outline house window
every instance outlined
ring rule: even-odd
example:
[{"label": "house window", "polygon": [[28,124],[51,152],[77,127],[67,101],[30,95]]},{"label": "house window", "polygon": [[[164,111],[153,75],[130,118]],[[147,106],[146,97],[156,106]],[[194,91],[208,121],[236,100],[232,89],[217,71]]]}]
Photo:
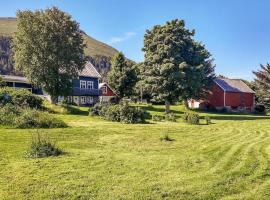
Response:
[{"label": "house window", "polygon": [[67,99],[68,102],[70,103],[74,102],[72,100],[72,96],[68,96]]},{"label": "house window", "polygon": [[94,82],[92,81],[87,81],[87,89],[94,89]]},{"label": "house window", "polygon": [[74,100],[74,104],[75,102],[78,106],[79,102],[79,98],[77,96],[73,96],[75,97],[73,98]]},{"label": "house window", "polygon": [[107,94],[107,88],[108,87],[104,86],[102,88],[102,94]]},{"label": "house window", "polygon": [[82,89],[86,89],[86,81],[82,81],[81,79],[80,84],[80,88]]},{"label": "house window", "polygon": [[93,98],[94,97],[91,96],[87,97],[87,103],[91,104],[92,102],[93,104]]},{"label": "house window", "polygon": [[85,96],[81,96],[81,104],[85,104],[86,102],[86,97]]}]

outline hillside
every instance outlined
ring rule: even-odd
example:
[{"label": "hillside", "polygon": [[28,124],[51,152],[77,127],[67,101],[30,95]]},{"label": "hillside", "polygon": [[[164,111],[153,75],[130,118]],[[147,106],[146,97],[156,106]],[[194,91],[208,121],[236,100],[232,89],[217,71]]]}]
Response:
[{"label": "hillside", "polygon": [[[87,45],[86,49],[85,50],[85,54],[88,56],[95,57],[93,56],[99,55],[100,56],[111,57],[118,51],[112,47],[93,38],[84,33],[83,32],[84,36],[85,42]],[[16,27],[17,21],[16,23],[16,18],[1,18],[0,16],[0,35],[5,36],[12,36],[12,34],[16,31]]]},{"label": "hillside", "polygon": [[[91,37],[82,31],[85,42],[87,46],[85,49],[85,55],[90,57],[89,59],[91,60],[101,73],[105,73],[109,70],[110,66],[110,59],[117,51],[117,50],[110,46]],[[16,30],[16,25],[17,23],[16,18],[6,18],[0,17],[0,36],[9,37],[13,36],[12,35]],[[0,43],[0,50],[4,51],[1,48],[2,45]],[[2,67],[0,62],[0,68],[3,68],[3,65]],[[0,61],[1,59],[1,54],[0,56]],[[5,43],[6,45],[6,40]]]}]

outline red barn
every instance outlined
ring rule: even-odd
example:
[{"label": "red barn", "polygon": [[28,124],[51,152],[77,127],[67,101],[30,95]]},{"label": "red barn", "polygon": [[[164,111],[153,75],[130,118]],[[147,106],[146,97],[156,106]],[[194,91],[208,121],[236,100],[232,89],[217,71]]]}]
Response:
[{"label": "red barn", "polygon": [[100,101],[103,102],[107,102],[111,99],[115,97],[116,95],[115,93],[107,83],[100,83],[99,86],[100,91],[101,89]]},{"label": "red barn", "polygon": [[194,100],[189,101],[189,106],[193,108],[198,107],[202,105],[207,106],[205,107],[215,108],[219,110],[226,108],[227,110],[250,111],[254,110],[255,100],[255,92],[246,85],[242,80],[238,79],[216,78],[213,85],[210,93],[207,100],[201,101],[195,101],[194,103]]}]

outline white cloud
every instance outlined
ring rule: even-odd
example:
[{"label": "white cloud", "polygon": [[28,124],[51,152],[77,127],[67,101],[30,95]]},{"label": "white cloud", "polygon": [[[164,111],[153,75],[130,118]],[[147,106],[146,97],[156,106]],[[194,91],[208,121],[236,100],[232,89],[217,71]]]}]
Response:
[{"label": "white cloud", "polygon": [[123,42],[127,40],[136,35],[136,33],[134,32],[128,32],[123,35],[125,36],[119,37],[111,37],[108,42],[108,44],[113,44]]}]

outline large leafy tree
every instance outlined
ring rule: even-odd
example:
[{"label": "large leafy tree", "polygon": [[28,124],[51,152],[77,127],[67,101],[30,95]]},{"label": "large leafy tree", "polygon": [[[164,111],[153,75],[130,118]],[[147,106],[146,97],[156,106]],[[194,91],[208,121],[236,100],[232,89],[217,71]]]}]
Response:
[{"label": "large leafy tree", "polygon": [[123,53],[119,52],[112,58],[112,63],[111,70],[108,75],[109,84],[114,90],[119,98],[128,97],[132,96],[137,79],[136,71],[135,67],[135,63],[131,61],[126,59]]},{"label": "large leafy tree", "polygon": [[83,69],[84,64],[83,53],[84,46],[83,39],[78,23],[72,20],[71,16],[55,7],[44,10],[39,10],[34,12],[30,11],[17,11],[17,31],[14,35],[12,48],[14,52],[15,65],[17,69],[21,70],[26,77],[35,85],[42,88],[51,95],[52,101],[54,104],[56,102],[58,96],[66,96],[69,94],[72,84],[72,80],[78,77],[79,71]]},{"label": "large leafy tree", "polygon": [[167,22],[164,26],[158,25],[154,26],[151,30],[147,30],[144,37],[144,46],[143,50],[145,54],[144,73],[144,81],[147,88],[151,88],[152,95],[157,99],[165,101],[166,107],[166,112],[170,112],[170,104],[182,98],[186,103],[188,99],[193,98],[197,99],[206,95],[214,77],[214,70],[210,53],[205,48],[205,46],[193,39],[195,32],[194,30],[191,31],[186,28],[183,20],[176,20]]},{"label": "large leafy tree", "polygon": [[253,72],[255,76],[255,78],[252,89],[255,90],[256,94],[256,102],[260,104],[264,104],[267,109],[269,110],[270,108],[270,66],[268,63],[265,65],[260,64],[260,70],[256,71]]}]

